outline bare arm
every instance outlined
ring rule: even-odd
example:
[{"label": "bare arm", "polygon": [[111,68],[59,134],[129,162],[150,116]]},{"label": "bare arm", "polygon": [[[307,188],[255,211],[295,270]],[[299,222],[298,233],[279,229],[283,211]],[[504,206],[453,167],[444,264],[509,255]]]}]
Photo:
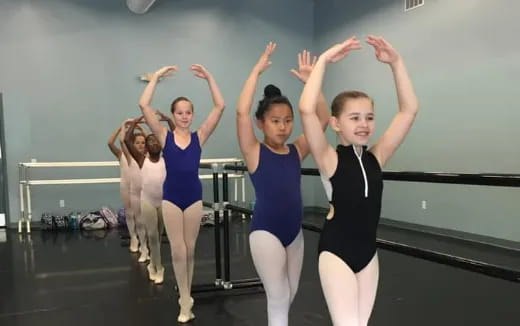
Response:
[{"label": "bare arm", "polygon": [[117,129],[115,129],[109,137],[108,142],[108,146],[111,151],[117,159],[118,160],[120,160],[122,153],[121,149],[118,148],[115,144],[115,142],[121,130],[121,129],[120,125]]},{"label": "bare arm", "polygon": [[224,99],[214,78],[202,65],[195,64],[191,66],[191,69],[197,77],[204,79],[208,82],[213,102],[213,106],[208,115],[206,119],[201,125],[198,130],[198,135],[200,144],[203,145],[209,137],[213,132],[217,125],[222,115],[223,111],[225,107]]},{"label": "bare arm", "polygon": [[[292,69],[291,72],[294,75],[304,84],[306,83],[315,65],[317,60],[317,56],[314,56],[311,63],[311,55],[309,51],[305,50],[298,54],[298,70]],[[322,127],[322,130],[326,130],[330,116],[325,98],[322,92],[320,91],[318,96],[317,105],[317,111],[318,119]],[[301,161],[308,155],[309,151],[309,146],[306,139],[304,134],[299,135],[294,143],[298,150]]]},{"label": "bare arm", "polygon": [[140,98],[139,102],[139,106],[144,116],[145,120],[147,124],[151,130],[156,136],[162,146],[164,147],[165,140],[167,132],[166,129],[160,122],[156,115],[156,111],[151,107],[151,100],[157,83],[160,77],[173,71],[177,70],[177,66],[166,66],[153,73],[149,82],[145,88]]},{"label": "bare arm", "polygon": [[270,42],[267,46],[250,73],[243,86],[237,104],[237,133],[240,149],[246,162],[249,172],[255,171],[258,165],[259,157],[259,148],[260,144],[255,135],[254,132],[253,122],[250,113],[257,82],[260,74],[272,64],[269,60],[270,56],[274,51],[276,47],[275,43]]},{"label": "bare arm", "polygon": [[137,123],[144,117],[139,117],[141,118],[136,119],[131,122],[125,137],[124,141],[127,148],[132,157],[133,157],[138,164],[141,169],[142,167],[144,162],[145,156],[135,148],[133,141],[133,136]]},{"label": "bare arm", "polygon": [[317,61],[313,69],[301,95],[299,105],[303,128],[306,139],[311,152],[321,172],[327,177],[331,177],[336,168],[337,162],[337,156],[332,146],[328,143],[318,115],[316,111],[326,66],[329,62],[335,62],[343,58],[352,50],[360,48],[359,42],[353,37],[335,45],[323,53]]},{"label": "bare arm", "polygon": [[128,163],[129,164],[130,164],[132,157],[125,143],[125,137],[128,132],[127,130],[127,126],[132,120],[133,119],[128,119],[123,122],[120,129],[121,129],[119,136],[120,143],[122,152],[125,156]]},{"label": "bare arm", "polygon": [[133,130],[138,129],[144,136],[145,138],[148,134],[148,132],[138,123],[141,123],[141,122],[144,117],[145,116],[141,116],[139,119],[140,122],[139,122],[135,125],[135,129]]},{"label": "bare arm", "polygon": [[402,142],[410,130],[418,111],[418,101],[413,88],[412,83],[406,70],[403,60],[397,52],[388,42],[381,37],[368,36],[367,42],[374,47],[376,56],[379,61],[389,64],[392,71],[396,89],[399,109],[387,129],[370,150],[378,160],[380,165],[384,166]]},{"label": "bare arm", "polygon": [[157,112],[161,118],[161,120],[162,120],[166,121],[168,125],[171,132],[173,132],[175,129],[176,128],[174,123],[172,119],[164,114],[160,111],[158,110]]}]

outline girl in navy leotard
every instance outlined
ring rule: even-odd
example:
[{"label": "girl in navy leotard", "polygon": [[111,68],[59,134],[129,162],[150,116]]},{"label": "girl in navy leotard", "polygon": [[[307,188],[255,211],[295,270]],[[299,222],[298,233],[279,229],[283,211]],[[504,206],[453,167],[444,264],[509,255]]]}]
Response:
[{"label": "girl in navy leotard", "polygon": [[310,150],[317,164],[324,181],[334,212],[325,222],[319,244],[319,270],[322,287],[334,325],[349,325],[362,326],[367,325],[375,299],[379,272],[376,248],[376,231],[381,209],[382,185],[383,187],[381,169],[404,139],[412,125],[418,110],[418,104],[412,85],[401,58],[395,49],[381,37],[368,36],[366,42],[374,48],[377,60],[390,65],[396,85],[399,110],[387,130],[370,148],[366,146],[374,129],[374,111],[372,99],[363,92],[355,91],[342,92],[333,100],[332,109],[331,127],[337,132],[340,143],[336,150],[329,145],[321,128],[315,108],[320,92],[326,65],[331,62],[335,62],[343,58],[352,50],[361,48],[360,42],[353,37],[333,46],[320,56],[304,88],[300,101],[300,110],[305,135],[309,142]]},{"label": "girl in navy leotard", "polygon": [[193,106],[190,100],[184,97],[180,97],[174,100],[171,106],[171,110],[176,128],[173,132],[168,131],[159,121],[150,105],[151,100],[154,90],[159,78],[177,70],[177,66],[165,66],[153,74],[139,101],[139,105],[144,115],[146,122],[159,141],[163,149],[163,154],[166,170],[166,178],[164,183],[162,205],[164,222],[172,252],[172,260],[180,298],[179,297],[180,312],[177,320],[182,323],[188,322],[196,316],[192,313],[193,301],[191,294],[191,287],[193,275],[195,243],[198,235],[202,214],[202,189],[198,174],[198,170],[201,154],[201,147],[212,133],[221,117],[224,107],[224,100],[212,75],[202,65],[192,65],[191,69],[197,77],[204,79],[208,82],[213,101],[213,106],[208,116],[202,125],[195,131],[191,132],[190,128],[193,117]]},{"label": "girl in navy leotard", "polygon": [[[260,101],[256,115],[256,123],[264,135],[263,142],[258,141],[254,134],[253,123],[250,114],[254,93],[259,75],[270,65],[269,58],[277,45],[269,43],[244,84],[237,106],[237,127],[239,143],[255,190],[256,201],[251,224],[250,245],[253,262],[266,290],[268,310],[268,326],[288,326],[288,312],[297,290],[303,258],[303,238],[301,229],[302,205],[300,182],[300,163],[310,151],[302,134],[291,144],[285,144],[292,131],[293,115],[292,106],[287,98],[283,96],[278,88],[272,85],[267,86],[264,91],[264,98]],[[299,69],[291,72],[305,83],[313,67],[308,50],[298,54]],[[324,98],[320,96],[318,110],[322,127],[326,126],[329,117]]]}]

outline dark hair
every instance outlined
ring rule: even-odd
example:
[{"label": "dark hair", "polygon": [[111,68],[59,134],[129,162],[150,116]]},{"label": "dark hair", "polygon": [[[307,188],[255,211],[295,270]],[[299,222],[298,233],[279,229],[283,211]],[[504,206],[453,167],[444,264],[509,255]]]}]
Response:
[{"label": "dark hair", "polygon": [[180,97],[175,98],[171,105],[171,113],[173,114],[175,110],[176,105],[178,102],[185,101],[189,102],[192,108],[192,112],[194,110],[193,103],[187,98],[182,96]]},{"label": "dark hair", "polygon": [[153,137],[157,139],[153,133],[151,133],[147,135],[145,139],[145,143],[149,143],[148,142],[151,137]]},{"label": "dark hair", "polygon": [[132,143],[134,143],[136,138],[140,136],[143,136],[141,137],[145,138],[145,142],[146,140],[146,138],[144,134],[139,132],[140,133],[136,133],[132,134],[131,139]]},{"label": "dark hair", "polygon": [[258,120],[263,120],[266,112],[270,109],[271,105],[278,104],[286,104],[291,109],[291,113],[294,114],[292,106],[290,102],[286,96],[283,96],[279,88],[269,83],[264,89],[264,98],[259,101],[257,109],[255,115]]},{"label": "dark hair", "polygon": [[359,91],[354,90],[350,91],[345,91],[338,94],[334,99],[331,106],[331,114],[338,119],[343,110],[345,104],[348,100],[353,99],[365,98],[370,100],[373,107],[374,103],[373,100],[366,93]]}]

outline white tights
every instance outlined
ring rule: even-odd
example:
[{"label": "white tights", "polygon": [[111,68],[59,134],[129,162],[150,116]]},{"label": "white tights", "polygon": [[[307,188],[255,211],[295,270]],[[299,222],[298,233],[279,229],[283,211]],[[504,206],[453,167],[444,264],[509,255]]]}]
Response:
[{"label": "white tights", "polygon": [[249,236],[251,252],[254,264],[263,284],[267,298],[268,322],[268,326],[287,326],[290,305],[294,299],[297,291],[303,262],[304,244],[302,230],[288,247],[284,247],[278,238],[269,232],[261,230],[251,232],[250,237]]}]

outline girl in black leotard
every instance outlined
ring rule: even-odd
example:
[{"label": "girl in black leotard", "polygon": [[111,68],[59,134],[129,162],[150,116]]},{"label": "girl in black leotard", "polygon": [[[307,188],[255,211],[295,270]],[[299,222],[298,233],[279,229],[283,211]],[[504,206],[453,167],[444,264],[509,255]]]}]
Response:
[{"label": "girl in black leotard", "polygon": [[326,185],[332,192],[330,200],[335,213],[325,222],[319,245],[319,268],[321,284],[334,325],[367,325],[375,299],[378,280],[378,262],[376,250],[376,231],[381,209],[382,183],[381,169],[404,139],[412,125],[418,110],[418,103],[403,62],[396,50],[381,37],[368,36],[366,42],[374,47],[377,60],[389,65],[393,73],[397,92],[399,110],[386,131],[371,147],[367,148],[368,141],[374,130],[374,112],[372,99],[361,91],[346,91],[337,95],[332,104],[331,126],[338,134],[340,142],[336,150],[328,144],[315,111],[316,103],[327,63],[335,62],[343,58],[352,50],[361,48],[360,42],[353,37],[333,46],[320,56],[303,91],[300,101],[300,111],[305,135],[309,143],[311,151]]}]

